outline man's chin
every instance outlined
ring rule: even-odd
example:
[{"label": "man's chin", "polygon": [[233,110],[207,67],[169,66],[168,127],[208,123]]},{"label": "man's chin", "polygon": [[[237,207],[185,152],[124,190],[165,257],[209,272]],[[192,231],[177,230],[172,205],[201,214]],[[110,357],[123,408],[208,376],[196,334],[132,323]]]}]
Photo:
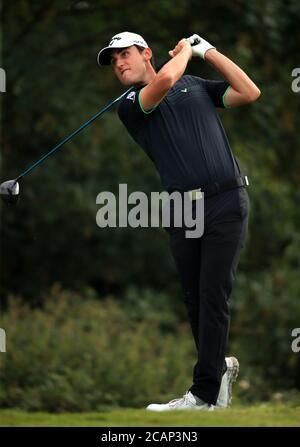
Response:
[{"label": "man's chin", "polygon": [[130,86],[134,84],[134,80],[133,80],[129,78],[121,78],[120,81],[122,84],[122,85],[126,86]]},{"label": "man's chin", "polygon": [[128,80],[123,80],[121,81],[122,85],[126,86],[130,86],[134,84]]}]

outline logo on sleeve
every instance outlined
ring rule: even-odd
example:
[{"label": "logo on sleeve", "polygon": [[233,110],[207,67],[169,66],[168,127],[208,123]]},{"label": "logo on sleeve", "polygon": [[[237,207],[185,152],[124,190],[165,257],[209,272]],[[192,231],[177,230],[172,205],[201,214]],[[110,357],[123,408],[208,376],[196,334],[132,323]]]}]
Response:
[{"label": "logo on sleeve", "polygon": [[132,100],[134,102],[135,100],[136,92],[131,92],[127,95],[126,99]]}]

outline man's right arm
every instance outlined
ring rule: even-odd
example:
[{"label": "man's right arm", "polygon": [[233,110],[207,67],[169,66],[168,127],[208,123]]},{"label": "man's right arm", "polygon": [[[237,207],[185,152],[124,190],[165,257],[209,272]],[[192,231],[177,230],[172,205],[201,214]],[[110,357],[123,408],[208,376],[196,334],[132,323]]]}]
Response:
[{"label": "man's right arm", "polygon": [[154,79],[141,90],[139,97],[140,103],[144,111],[149,111],[159,104],[171,88],[184,73],[187,65],[192,56],[192,52],[191,45],[184,39],[178,42],[178,43],[174,49],[168,53],[173,58],[165,64],[157,74]]}]

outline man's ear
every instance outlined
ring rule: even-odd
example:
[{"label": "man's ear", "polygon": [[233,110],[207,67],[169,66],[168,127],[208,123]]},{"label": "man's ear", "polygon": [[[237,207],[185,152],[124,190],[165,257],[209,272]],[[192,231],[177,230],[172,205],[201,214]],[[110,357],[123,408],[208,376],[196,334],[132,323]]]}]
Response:
[{"label": "man's ear", "polygon": [[152,57],[152,50],[149,48],[145,48],[144,51],[144,56],[146,61],[150,61]]}]

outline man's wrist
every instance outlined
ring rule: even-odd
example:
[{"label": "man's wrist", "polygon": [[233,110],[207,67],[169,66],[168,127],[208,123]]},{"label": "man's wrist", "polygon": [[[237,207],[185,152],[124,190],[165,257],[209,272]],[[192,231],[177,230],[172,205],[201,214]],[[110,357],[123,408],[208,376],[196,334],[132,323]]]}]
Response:
[{"label": "man's wrist", "polygon": [[213,58],[217,51],[217,49],[213,47],[214,48],[210,48],[205,51],[203,59],[209,62],[211,58]]},{"label": "man's wrist", "polygon": [[191,48],[190,44],[189,44],[183,48],[187,54],[189,58],[189,60],[191,59],[193,55],[192,50],[192,46]]},{"label": "man's wrist", "polygon": [[215,48],[211,48],[205,51],[204,57],[203,59],[207,62],[212,64],[215,59],[215,57],[218,52],[219,51]]},{"label": "man's wrist", "polygon": [[188,62],[192,57],[193,56],[192,52],[192,48],[189,46],[184,46],[181,50],[174,58],[176,58],[184,56],[184,58],[188,58]]}]

